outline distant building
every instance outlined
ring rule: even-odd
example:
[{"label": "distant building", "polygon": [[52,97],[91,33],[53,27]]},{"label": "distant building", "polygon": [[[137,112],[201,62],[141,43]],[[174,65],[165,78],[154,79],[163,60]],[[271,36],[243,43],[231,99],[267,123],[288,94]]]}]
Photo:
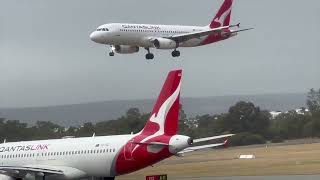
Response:
[{"label": "distant building", "polygon": [[274,119],[283,112],[279,111],[271,111],[269,112],[271,115],[271,119]]},{"label": "distant building", "polygon": [[306,115],[304,114],[309,113],[309,109],[302,107],[301,108],[295,109],[295,111],[297,114]]},{"label": "distant building", "polygon": [[278,111],[272,111],[268,112],[271,114],[271,119],[274,119],[278,116],[283,113],[296,112],[297,114],[304,115],[309,113],[310,112],[309,109],[302,107],[300,108],[284,112]]}]

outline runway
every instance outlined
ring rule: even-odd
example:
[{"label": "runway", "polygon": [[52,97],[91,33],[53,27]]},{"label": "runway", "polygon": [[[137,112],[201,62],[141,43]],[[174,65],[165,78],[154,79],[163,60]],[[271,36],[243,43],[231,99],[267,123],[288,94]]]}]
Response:
[{"label": "runway", "polygon": [[[222,177],[203,177],[185,178],[179,178],[175,180],[303,180],[316,180],[320,179],[320,175],[290,175],[286,176],[240,176]],[[170,179],[170,177],[167,178]]]}]

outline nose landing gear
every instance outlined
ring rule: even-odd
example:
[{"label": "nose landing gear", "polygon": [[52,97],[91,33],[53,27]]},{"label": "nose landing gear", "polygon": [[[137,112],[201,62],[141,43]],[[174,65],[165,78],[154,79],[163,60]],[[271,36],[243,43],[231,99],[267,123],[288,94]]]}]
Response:
[{"label": "nose landing gear", "polygon": [[150,49],[149,48],[145,48],[148,52],[145,56],[146,59],[148,60],[152,60],[154,58],[154,54],[150,53]]},{"label": "nose landing gear", "polygon": [[112,46],[110,46],[110,49],[109,56],[114,56],[115,55],[114,51],[114,47]]}]

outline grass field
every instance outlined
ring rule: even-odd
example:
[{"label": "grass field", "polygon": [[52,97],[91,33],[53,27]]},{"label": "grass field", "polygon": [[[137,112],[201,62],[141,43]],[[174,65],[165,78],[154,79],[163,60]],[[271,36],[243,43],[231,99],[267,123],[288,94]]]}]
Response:
[{"label": "grass field", "polygon": [[[134,173],[127,175],[118,177],[117,179],[126,180],[130,180],[145,179],[145,175],[162,174],[167,174],[170,179],[186,177],[220,176],[245,176],[268,175],[286,175],[309,174],[320,174],[320,143],[316,143],[314,144],[282,145],[281,146],[259,147],[233,148],[192,153],[183,157],[173,157],[163,161],[155,165]],[[254,154],[257,158],[248,160],[238,159],[240,154]]]}]

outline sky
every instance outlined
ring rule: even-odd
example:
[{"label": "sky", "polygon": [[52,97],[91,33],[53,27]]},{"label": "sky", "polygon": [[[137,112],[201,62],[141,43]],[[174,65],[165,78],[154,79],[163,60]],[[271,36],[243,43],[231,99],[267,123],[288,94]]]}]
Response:
[{"label": "sky", "polygon": [[194,25],[205,26],[210,22],[221,4],[223,0],[204,0],[200,1],[164,0],[160,1],[148,0],[119,0],[115,1],[97,0],[84,1],[74,0],[57,0],[53,1],[43,0],[31,0],[27,1],[13,0],[1,0],[0,12],[0,108],[46,106],[112,100],[141,99],[147,99],[156,97],[168,72],[173,69],[183,69],[183,81],[181,93],[185,97],[197,97],[254,94],[285,93],[307,92],[311,88],[319,88],[320,67],[319,50],[320,34],[320,1],[316,0],[299,1],[285,0],[235,0],[231,20],[233,24],[240,22],[242,28],[254,27],[254,30],[243,32],[231,39],[222,42],[195,48],[180,48],[181,54],[179,58],[171,58],[171,51],[151,49],[155,56],[153,61],[144,60],[146,51],[142,48],[137,54],[108,56],[109,47],[92,42],[89,38],[89,34],[101,24],[116,22],[132,23],[169,24]]}]

